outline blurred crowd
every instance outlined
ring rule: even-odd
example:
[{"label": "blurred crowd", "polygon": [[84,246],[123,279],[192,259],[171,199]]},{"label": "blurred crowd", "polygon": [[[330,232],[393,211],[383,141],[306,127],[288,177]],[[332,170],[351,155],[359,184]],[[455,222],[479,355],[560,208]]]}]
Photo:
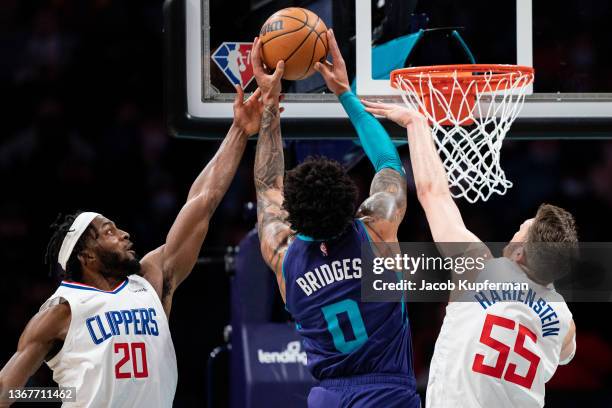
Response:
[{"label": "blurred crowd", "polygon": [[[4,270],[0,293],[1,322],[0,367],[11,357],[26,322],[53,291],[55,284],[42,260],[49,235],[48,228],[59,212],[70,213],[80,209],[100,211],[130,233],[140,255],[163,242],[169,227],[186,196],[190,184],[217,149],[218,142],[170,139],[165,130],[162,107],[162,2],[141,0],[48,0],[33,2],[3,0],[0,4],[0,108],[3,128],[0,140],[0,175],[2,190],[0,205],[0,255]],[[489,202],[473,205],[460,203],[466,225],[485,241],[507,241],[525,218],[531,217],[542,201],[565,207],[575,215],[582,241],[610,241],[612,201],[612,141],[572,140],[540,141],[507,141],[502,152],[502,165],[515,185],[506,196],[492,198]],[[195,335],[178,317],[171,322],[179,362],[180,379],[176,402],[189,406],[206,400],[202,386],[207,353],[222,340],[222,327],[229,319],[229,281],[222,264],[213,263],[195,270],[187,287],[178,289],[173,316],[193,312],[193,299],[199,299],[200,319],[206,323],[206,331]],[[595,306],[600,317],[612,312],[612,304],[570,304],[578,330],[578,353],[572,365],[561,368],[550,386],[551,399],[577,391],[605,400],[612,384],[612,335],[608,326],[594,320],[590,312]],[[254,226],[253,214],[243,208],[254,199],[252,169],[254,146],[251,142],[233,185],[215,215],[203,251],[213,257],[223,253],[225,246],[234,245]],[[443,305],[416,304],[410,309],[416,350],[415,363],[421,384],[425,381],[427,366],[443,313]],[[400,231],[400,240],[415,241],[431,239],[411,185],[408,212]],[[352,170],[364,195],[373,172],[365,162]],[[50,370],[40,370],[32,384],[50,384]],[[406,147],[400,151],[409,169]]]}]

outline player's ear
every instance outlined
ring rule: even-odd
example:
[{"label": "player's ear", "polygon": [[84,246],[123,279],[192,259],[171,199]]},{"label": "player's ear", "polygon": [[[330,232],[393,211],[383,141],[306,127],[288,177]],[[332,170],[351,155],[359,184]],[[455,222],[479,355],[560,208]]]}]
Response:
[{"label": "player's ear", "polygon": [[86,266],[87,265],[94,261],[96,257],[95,256],[94,252],[89,249],[83,249],[77,256],[82,265]]},{"label": "player's ear", "polygon": [[522,245],[517,245],[512,254],[512,259],[516,262],[520,264],[524,265],[526,264],[526,260],[524,246]]}]

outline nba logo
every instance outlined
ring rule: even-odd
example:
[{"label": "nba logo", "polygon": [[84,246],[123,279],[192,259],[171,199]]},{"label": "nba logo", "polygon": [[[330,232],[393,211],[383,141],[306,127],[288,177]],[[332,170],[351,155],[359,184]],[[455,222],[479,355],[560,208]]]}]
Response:
[{"label": "nba logo", "polygon": [[328,256],[328,252],[326,244],[323,241],[320,245],[320,249],[324,256]]},{"label": "nba logo", "polygon": [[223,42],[212,55],[212,59],[232,84],[236,85],[240,85],[243,89],[247,87],[254,77],[253,71],[250,59],[250,55],[252,47],[252,43],[236,42]]}]

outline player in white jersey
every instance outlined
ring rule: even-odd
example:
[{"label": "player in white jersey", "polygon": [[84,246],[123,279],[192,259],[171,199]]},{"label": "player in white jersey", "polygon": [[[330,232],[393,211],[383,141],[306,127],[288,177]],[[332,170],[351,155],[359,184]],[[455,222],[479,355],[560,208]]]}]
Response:
[{"label": "player in white jersey", "polygon": [[129,234],[121,230],[110,220],[95,212],[84,212],[66,217],[61,224],[55,224],[56,231],[49,244],[47,256],[55,270],[60,272],[64,279],[57,290],[42,306],[40,312],[31,319],[20,338],[16,352],[0,372],[0,406],[8,406],[7,397],[9,390],[24,386],[44,361],[53,371],[53,378],[61,387],[76,387],[76,402],[64,404],[79,407],[171,407],[177,382],[176,359],[168,322],[174,290],[189,274],[195,264],[213,213],[230,185],[246,146],[248,137],[258,132],[263,108],[258,90],[244,102],[242,90],[238,87],[234,107],[234,122],[216,154],[196,179],[190,189],[186,202],[167,235],[165,243],[139,260],[132,248]]},{"label": "player in white jersey", "polygon": [[[553,375],[558,365],[568,363],[576,352],[575,326],[570,312],[561,295],[556,292],[552,283],[568,270],[567,266],[574,254],[571,250],[577,239],[573,216],[561,208],[546,204],[540,206],[535,217],[524,222],[505,250],[502,258],[493,259],[491,253],[478,238],[465,227],[460,213],[450,193],[445,171],[438,154],[426,119],[417,112],[395,105],[363,101],[369,112],[386,117],[407,129],[411,160],[418,197],[426,215],[434,239],[445,256],[459,255],[450,252],[458,246],[442,243],[470,243],[468,251],[472,257],[482,256],[487,259],[485,268],[471,277],[477,281],[525,283],[529,289],[524,291],[506,291],[488,290],[452,294],[431,362],[426,401],[427,408],[470,407],[542,407],[544,403],[545,384]],[[552,244],[542,250],[547,243],[567,243],[558,247],[558,253]],[[453,295],[473,298],[459,298]]]}]

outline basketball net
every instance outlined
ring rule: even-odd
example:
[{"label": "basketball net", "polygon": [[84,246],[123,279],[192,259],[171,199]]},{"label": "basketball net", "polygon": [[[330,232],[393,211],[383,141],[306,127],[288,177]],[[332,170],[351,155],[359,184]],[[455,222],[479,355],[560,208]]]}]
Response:
[{"label": "basketball net", "polygon": [[438,152],[446,170],[451,193],[455,198],[462,197],[471,203],[488,200],[493,193],[503,195],[513,184],[507,179],[500,165],[500,152],[504,138],[523,106],[526,88],[533,82],[533,69],[528,67],[465,65],[458,66],[418,67],[394,71],[391,77],[392,85],[402,91],[402,97],[406,105],[424,114],[432,127],[432,134],[436,143]]}]

